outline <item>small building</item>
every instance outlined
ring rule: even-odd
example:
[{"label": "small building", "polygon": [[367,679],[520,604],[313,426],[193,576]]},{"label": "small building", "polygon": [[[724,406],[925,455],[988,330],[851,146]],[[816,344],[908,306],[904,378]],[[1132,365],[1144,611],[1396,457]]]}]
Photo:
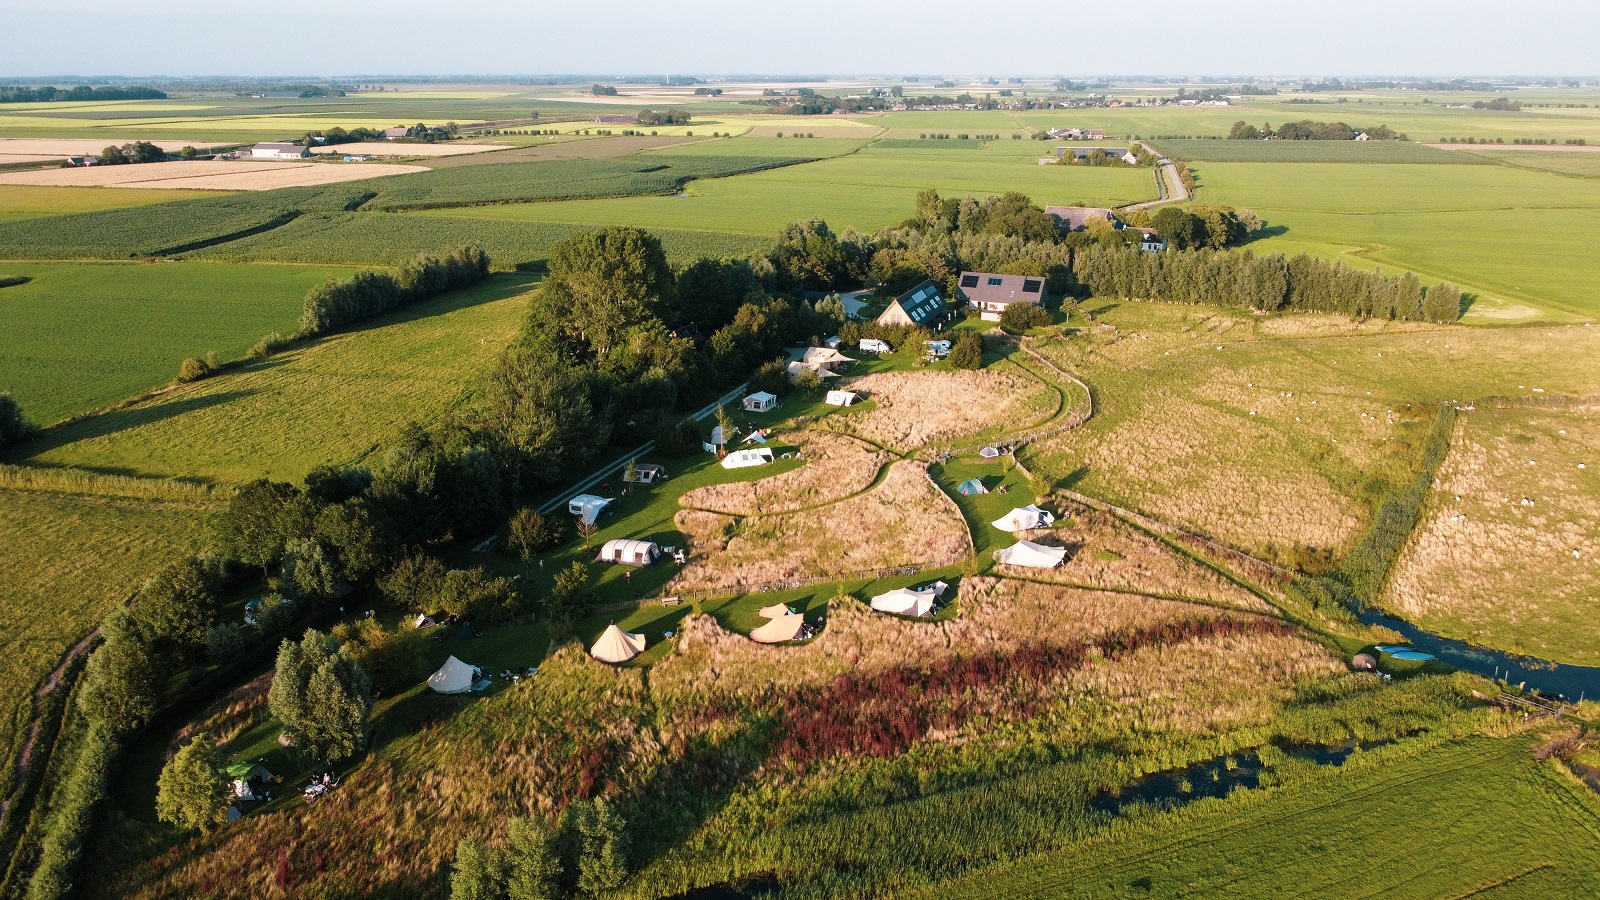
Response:
[{"label": "small building", "polygon": [[962,272],[958,281],[958,300],[979,313],[984,321],[999,321],[1005,309],[1015,303],[1026,303],[1043,306],[1047,298],[1046,280],[1040,277],[973,272]]},{"label": "small building", "polygon": [[1370,137],[1364,132],[1357,132],[1352,139],[1358,141],[1369,141]]},{"label": "small building", "polygon": [[568,500],[568,512],[578,517],[584,524],[593,525],[600,516],[608,512],[613,500],[589,494],[580,494]]},{"label": "small building", "polygon": [[928,280],[901,295],[892,301],[876,321],[881,324],[927,326],[943,319],[948,311],[948,305],[932,281]]},{"label": "small building", "polygon": [[768,392],[758,391],[743,398],[742,407],[745,411],[758,413],[771,411],[776,408],[778,404],[776,396]]},{"label": "small building", "polygon": [[410,129],[406,126],[394,126],[383,130],[382,135],[383,139],[388,140],[395,140],[402,139],[408,136]]},{"label": "small building", "polygon": [[1066,232],[1070,233],[1085,230],[1090,219],[1101,219],[1120,229],[1123,225],[1110,208],[1104,208],[1069,206],[1046,206],[1045,212],[1055,217]]},{"label": "small building", "polygon": [[1092,140],[1103,140],[1105,137],[1105,132],[1101,129],[1091,129],[1086,132],[1087,139]]},{"label": "small building", "polygon": [[1167,246],[1166,241],[1159,236],[1155,229],[1146,227],[1141,227],[1137,229],[1141,234],[1139,246],[1141,251],[1150,252],[1159,252],[1165,250]]},{"label": "small building", "polygon": [[859,341],[859,349],[864,352],[869,352],[877,354],[892,353],[892,348],[885,340],[877,339],[864,338]]},{"label": "small building", "polygon": [[636,121],[636,116],[632,115],[607,114],[605,115],[599,115],[595,117],[595,124],[634,124]]},{"label": "small building", "polygon": [[1126,150],[1119,158],[1128,165],[1137,165],[1139,161],[1138,157],[1130,150]]},{"label": "small building", "polygon": [[860,398],[856,392],[841,390],[830,390],[827,394],[825,400],[826,405],[842,407],[848,407],[852,405]]},{"label": "small building", "polygon": [[603,545],[596,558],[596,562],[608,562],[640,567],[652,565],[659,557],[661,552],[659,545],[652,541],[623,539],[614,539],[608,541]]},{"label": "small building", "polygon": [[627,482],[645,484],[653,484],[660,481],[664,481],[668,477],[666,469],[662,466],[657,464],[636,464],[630,469],[624,469],[623,480]]},{"label": "small building", "polygon": [[309,158],[311,154],[309,148],[285,142],[263,142],[250,147],[250,155],[252,159],[271,159],[280,160]]}]

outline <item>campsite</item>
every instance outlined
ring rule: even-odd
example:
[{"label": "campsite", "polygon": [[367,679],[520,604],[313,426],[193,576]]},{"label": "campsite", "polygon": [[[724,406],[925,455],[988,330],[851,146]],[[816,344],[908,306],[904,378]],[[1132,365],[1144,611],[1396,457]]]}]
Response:
[{"label": "campsite", "polygon": [[[1369,893],[1587,895],[1600,891],[1594,691],[1557,695],[1539,675],[1587,686],[1597,663],[1600,332],[1593,295],[1595,172],[1575,159],[1600,139],[1600,95],[1594,87],[1331,87],[1150,81],[712,80],[364,83],[302,98],[258,84],[159,99],[0,104],[0,582],[9,587],[0,814],[8,897],[453,897],[477,870],[503,899],[513,870],[545,858],[547,896],[774,898],[1343,893],[1358,870]],[[1334,118],[1410,140],[1229,140],[1233,124]],[[201,158],[87,165],[115,137]],[[1400,627],[1463,645],[1459,656],[1403,639]],[[256,145],[286,146],[295,160],[249,158]],[[1504,95],[1527,101],[1520,111],[1470,107]],[[962,293],[992,278],[1008,302]]]}]

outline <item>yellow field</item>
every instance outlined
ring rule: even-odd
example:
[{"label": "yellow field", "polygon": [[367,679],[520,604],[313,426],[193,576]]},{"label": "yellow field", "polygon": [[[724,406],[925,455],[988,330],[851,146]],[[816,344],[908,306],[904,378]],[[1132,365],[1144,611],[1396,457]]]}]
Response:
[{"label": "yellow field", "polygon": [[313,154],[340,155],[362,155],[408,157],[430,157],[463,155],[507,149],[510,145],[455,142],[428,143],[362,142],[310,148]]},{"label": "yellow field", "polygon": [[155,189],[197,189],[263,191],[278,188],[326,184],[427,171],[423,166],[387,164],[344,164],[255,160],[228,161],[194,160],[108,166],[62,168],[0,174],[0,185],[129,187]]}]

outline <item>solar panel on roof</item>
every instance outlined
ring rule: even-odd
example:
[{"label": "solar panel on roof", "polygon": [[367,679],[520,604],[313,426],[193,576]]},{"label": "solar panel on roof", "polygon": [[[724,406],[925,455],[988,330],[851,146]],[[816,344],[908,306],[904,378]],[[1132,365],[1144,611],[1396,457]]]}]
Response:
[{"label": "solar panel on roof", "polygon": [[1025,279],[1023,285],[1023,291],[1026,293],[1038,293],[1042,286],[1042,281],[1037,279]]},{"label": "solar panel on roof", "polygon": [[998,286],[1003,284],[1003,278],[996,276],[990,276],[987,281],[988,285],[993,286]]},{"label": "solar panel on roof", "polygon": [[979,276],[975,275],[966,275],[961,278],[961,286],[969,288],[978,286],[979,281]]}]

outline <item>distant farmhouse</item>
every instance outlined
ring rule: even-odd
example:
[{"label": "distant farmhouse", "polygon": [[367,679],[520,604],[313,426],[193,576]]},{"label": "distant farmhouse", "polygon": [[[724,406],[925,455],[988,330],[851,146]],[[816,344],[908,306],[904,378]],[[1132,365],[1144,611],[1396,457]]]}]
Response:
[{"label": "distant farmhouse", "polygon": [[632,115],[599,115],[595,117],[596,124],[635,124],[637,116]]},{"label": "distant farmhouse", "polygon": [[[1121,230],[1129,227],[1117,217],[1114,211],[1108,208],[1065,206],[1047,206],[1044,211],[1056,218],[1063,230],[1069,233],[1085,230],[1091,220],[1098,219],[1108,222],[1114,229]],[[1141,235],[1139,249],[1149,252],[1158,252],[1166,249],[1166,243],[1153,228],[1141,227],[1136,229]]]},{"label": "distant farmhouse", "polygon": [[382,135],[385,140],[398,140],[407,137],[410,129],[406,126],[394,126],[383,130]]},{"label": "distant farmhouse", "polygon": [[948,312],[947,303],[933,282],[927,280],[893,300],[876,321],[881,324],[928,326],[943,318]]},{"label": "distant farmhouse", "polygon": [[256,144],[250,148],[250,159],[266,159],[283,160],[308,158],[311,154],[309,148],[285,142],[266,142]]},{"label": "distant farmhouse", "polygon": [[1043,306],[1047,298],[1046,280],[1040,277],[976,272],[961,272],[958,284],[958,300],[974,310],[978,310],[981,318],[987,321],[999,321],[1005,309],[1016,302]]},{"label": "distant farmhouse", "polygon": [[1157,233],[1155,229],[1146,227],[1140,227],[1136,229],[1142,234],[1140,249],[1147,252],[1159,252],[1166,249],[1167,244]]},{"label": "distant farmhouse", "polygon": [[1130,165],[1136,165],[1139,159],[1129,148],[1115,147],[1057,147],[1056,154],[1058,159],[1065,158],[1069,152],[1075,159],[1080,161],[1087,160],[1097,150],[1102,150],[1108,158],[1114,158]]}]

